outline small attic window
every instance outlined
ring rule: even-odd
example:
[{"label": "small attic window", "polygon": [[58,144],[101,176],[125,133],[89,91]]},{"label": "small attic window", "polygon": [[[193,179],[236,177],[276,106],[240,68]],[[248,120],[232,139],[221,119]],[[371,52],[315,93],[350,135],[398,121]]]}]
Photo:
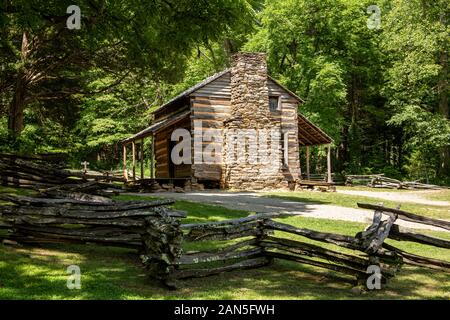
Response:
[{"label": "small attic window", "polygon": [[280,107],[281,103],[281,99],[280,96],[269,96],[269,108],[271,112],[274,112],[282,109]]}]

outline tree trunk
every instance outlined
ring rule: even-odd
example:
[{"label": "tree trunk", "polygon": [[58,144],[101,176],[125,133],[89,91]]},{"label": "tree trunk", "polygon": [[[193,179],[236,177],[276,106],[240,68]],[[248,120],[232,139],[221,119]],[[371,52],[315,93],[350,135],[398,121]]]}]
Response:
[{"label": "tree trunk", "polygon": [[[439,112],[445,119],[449,119],[448,93],[448,51],[443,51],[440,55],[440,64],[442,68],[438,84],[439,102]],[[441,161],[439,168],[439,174],[450,176],[450,146],[446,146],[441,149],[440,155]]]},{"label": "tree trunk", "polygon": [[18,78],[16,82],[14,95],[9,107],[8,122],[8,127],[10,134],[14,137],[18,136],[24,128],[24,114],[25,104],[26,82],[25,77],[22,73]]},{"label": "tree trunk", "polygon": [[342,172],[343,170],[347,170],[348,163],[349,159],[348,150],[348,133],[349,135],[348,125],[345,123],[341,129],[341,142],[338,147],[338,151],[335,164],[336,168],[336,172]]},{"label": "tree trunk", "polygon": [[[24,127],[24,111],[26,104],[27,79],[25,70],[19,70],[18,73],[14,90],[14,94],[9,107],[8,120],[8,129],[12,137],[16,137],[23,131]],[[23,32],[22,38],[21,57],[22,63],[26,64],[25,63],[29,52],[29,45],[27,33]]]}]

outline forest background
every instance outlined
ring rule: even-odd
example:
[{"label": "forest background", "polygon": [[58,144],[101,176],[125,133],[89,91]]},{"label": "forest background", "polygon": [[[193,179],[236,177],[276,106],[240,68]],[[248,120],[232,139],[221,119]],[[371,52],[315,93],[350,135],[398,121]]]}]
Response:
[{"label": "forest background", "polygon": [[[92,169],[116,169],[120,166],[121,152],[120,141],[152,123],[152,111],[178,93],[228,66],[230,56],[237,51],[267,52],[269,73],[306,101],[299,110],[333,138],[333,172],[348,174],[384,173],[395,178],[450,184],[450,129],[448,100],[449,86],[448,59],[450,2],[418,0],[369,1],[345,0],[219,0],[199,1],[177,0],[122,0],[112,1],[100,0],[60,1],[42,0],[8,0],[0,2],[0,152],[38,153],[67,152],[72,167],[80,167],[80,161],[88,160]],[[65,10],[72,4],[79,6],[81,13],[80,29],[67,29],[67,21],[72,15]],[[316,147],[312,166],[320,172],[325,165],[325,151]]]}]

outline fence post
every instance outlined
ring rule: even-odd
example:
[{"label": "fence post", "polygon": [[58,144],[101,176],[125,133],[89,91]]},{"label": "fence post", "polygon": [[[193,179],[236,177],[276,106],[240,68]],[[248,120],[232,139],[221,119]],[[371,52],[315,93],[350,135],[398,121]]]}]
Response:
[{"label": "fence post", "polygon": [[272,256],[267,256],[265,247],[260,245],[260,242],[264,240],[265,239],[267,235],[275,233],[271,230],[266,228],[266,222],[270,220],[270,218],[264,218],[258,221],[258,229],[260,230],[260,234],[254,238],[257,240],[256,245],[262,249],[262,256],[263,256],[268,259],[268,265],[272,264],[274,259]]},{"label": "fence post", "polygon": [[179,258],[182,254],[182,246],[183,234],[181,229],[179,220],[168,216],[165,212],[161,212],[159,216],[153,217],[145,217],[145,223],[144,234],[142,235],[143,245],[143,251],[140,256],[144,265],[149,272],[150,276],[161,281],[168,287],[172,289],[176,289],[176,285],[171,277],[175,268],[175,260]]}]

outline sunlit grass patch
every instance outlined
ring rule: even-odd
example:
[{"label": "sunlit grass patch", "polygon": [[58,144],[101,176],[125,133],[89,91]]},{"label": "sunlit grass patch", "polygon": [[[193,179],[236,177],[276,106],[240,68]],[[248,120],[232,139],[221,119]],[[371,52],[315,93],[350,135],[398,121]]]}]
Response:
[{"label": "sunlit grass patch", "polygon": [[450,206],[441,206],[425,205],[407,202],[386,200],[387,199],[379,199],[371,197],[367,197],[358,195],[351,195],[334,192],[299,191],[293,192],[271,192],[265,193],[265,196],[301,202],[341,206],[343,207],[358,208],[357,203],[361,203],[378,204],[383,203],[384,206],[394,208],[400,205],[402,210],[421,215],[433,218],[450,220]]},{"label": "sunlit grass patch", "polygon": [[[288,261],[274,260],[273,264],[262,268],[229,272],[205,278],[183,280],[179,282],[179,290],[169,291],[147,275],[135,250],[125,249],[94,245],[83,245],[53,244],[37,246],[14,246],[0,245],[0,299],[450,299],[450,274],[435,271],[417,267],[404,266],[398,275],[390,281],[385,289],[379,291],[358,293],[351,290],[353,285],[348,282],[348,277],[332,271]],[[254,213],[245,211],[231,210],[218,206],[182,201],[177,201],[173,208],[187,212],[188,216],[182,223],[208,222],[243,217]],[[295,216],[275,220],[298,227],[353,236],[367,225],[360,223],[310,218]],[[389,239],[386,241],[403,250],[417,254],[449,261],[448,250],[409,242],[401,242]],[[206,250],[215,249],[244,239],[236,239],[228,241],[208,241],[186,244],[184,250]],[[81,268],[81,290],[69,290],[66,285],[67,279],[67,267],[73,264]],[[156,197],[124,196],[115,197],[121,200],[152,200]],[[305,242],[316,242],[299,236],[293,236],[277,231],[276,236],[282,236]],[[427,229],[426,234],[450,239],[450,233],[429,231]],[[346,249],[330,244],[319,244],[345,253]]]}]

